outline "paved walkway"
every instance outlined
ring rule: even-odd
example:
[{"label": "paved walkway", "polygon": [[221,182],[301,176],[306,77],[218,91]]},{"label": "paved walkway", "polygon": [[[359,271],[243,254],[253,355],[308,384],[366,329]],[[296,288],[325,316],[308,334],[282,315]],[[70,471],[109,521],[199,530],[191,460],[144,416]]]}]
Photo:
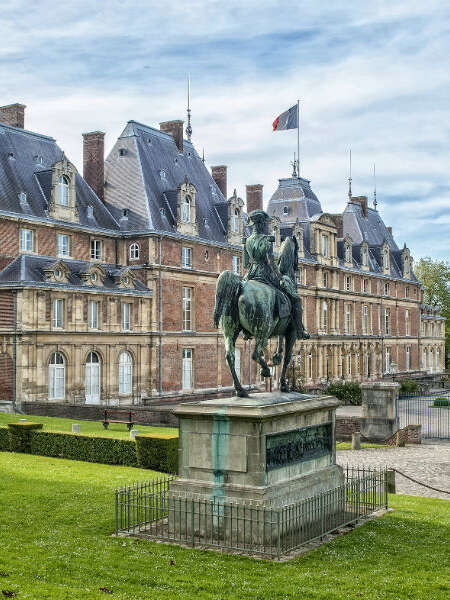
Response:
[{"label": "paved walkway", "polygon": [[[450,442],[428,442],[415,446],[411,445],[403,448],[392,447],[384,448],[365,449],[358,451],[337,451],[337,462],[342,465],[386,466],[395,468],[420,481],[437,488],[450,491]],[[450,502],[450,494],[443,494],[418,485],[396,474],[396,485],[397,493],[448,499]]]}]

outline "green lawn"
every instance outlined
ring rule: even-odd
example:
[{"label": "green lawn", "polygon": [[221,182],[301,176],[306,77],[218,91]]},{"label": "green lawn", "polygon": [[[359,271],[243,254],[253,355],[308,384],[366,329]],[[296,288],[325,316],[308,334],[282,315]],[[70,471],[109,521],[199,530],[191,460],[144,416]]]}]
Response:
[{"label": "green lawn", "polygon": [[[89,421],[51,417],[15,414],[0,413],[0,426],[5,426],[9,422],[15,422],[22,418],[35,422],[44,423],[44,430],[48,431],[71,432],[73,423],[80,423],[80,434],[87,435],[94,435],[97,437],[109,437],[123,439],[130,439],[129,431],[125,424],[110,424],[106,431],[103,427],[102,422],[98,421]],[[177,433],[178,429],[163,427],[155,427],[136,424],[135,428],[141,433]]]},{"label": "green lawn", "polygon": [[[336,442],[336,450],[351,450],[352,446],[352,442]],[[367,443],[361,443],[361,449],[370,448],[387,447],[391,447],[385,445],[387,444]]]},{"label": "green lawn", "polygon": [[113,489],[117,486],[156,475],[150,471],[34,456],[0,452],[0,590],[16,592],[18,599],[100,599],[108,596],[98,588],[105,587],[113,591],[112,598],[141,599],[301,600],[447,600],[450,593],[449,575],[450,504],[447,500],[423,499],[407,496],[392,496],[390,500],[395,511],[290,562],[277,563],[207,551],[190,550],[147,541],[110,537],[114,524]]}]

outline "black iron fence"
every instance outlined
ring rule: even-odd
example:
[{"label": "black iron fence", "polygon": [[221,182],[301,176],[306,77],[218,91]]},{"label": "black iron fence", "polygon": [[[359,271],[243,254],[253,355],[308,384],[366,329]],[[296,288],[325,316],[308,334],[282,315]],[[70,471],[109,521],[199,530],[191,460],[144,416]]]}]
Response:
[{"label": "black iron fence", "polygon": [[409,425],[421,425],[421,433],[423,438],[430,439],[450,439],[450,390],[436,392],[432,394],[412,394],[405,396],[400,396],[397,405],[397,412],[399,423],[399,428],[403,428]]},{"label": "black iron fence", "polygon": [[388,506],[386,470],[348,467],[345,471],[345,482],[339,487],[281,507],[265,507],[250,503],[242,504],[220,500],[190,499],[169,494],[171,477],[135,484],[116,490],[116,534],[125,534],[187,545],[216,548],[268,556],[278,558],[337,529],[354,523]]}]

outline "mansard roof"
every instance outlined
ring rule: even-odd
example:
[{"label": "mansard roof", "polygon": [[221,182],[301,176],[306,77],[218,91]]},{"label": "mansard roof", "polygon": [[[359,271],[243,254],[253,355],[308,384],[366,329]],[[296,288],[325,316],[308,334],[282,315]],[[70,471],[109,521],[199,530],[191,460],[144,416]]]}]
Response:
[{"label": "mansard roof", "polygon": [[[267,213],[271,216],[276,216],[285,222],[294,223],[298,218],[300,221],[309,219],[315,215],[322,213],[321,203],[310,187],[310,181],[301,177],[279,178],[279,185],[269,201],[267,209]],[[288,216],[283,213],[284,207],[288,208]]]},{"label": "mansard roof", "polygon": [[[0,123],[0,210],[21,215],[30,215],[51,222],[56,221],[48,216],[48,209],[51,198],[52,166],[63,158],[63,153],[54,139],[50,137]],[[75,185],[76,203],[79,213],[79,223],[84,226],[118,230],[118,224],[108,210],[81,176],[77,172]],[[88,205],[93,207],[94,219],[89,218],[87,212]],[[26,194],[26,201],[20,202],[19,196],[22,192]]]},{"label": "mansard roof", "polygon": [[[133,281],[133,288],[125,289],[117,284],[116,277],[122,274],[133,267],[118,267],[112,264],[104,263],[94,263],[87,261],[80,261],[68,259],[56,259],[52,257],[22,254],[6,266],[0,273],[0,286],[44,287],[76,289],[80,291],[85,291],[89,290],[99,292],[105,291],[119,293],[139,292],[143,294],[152,295],[152,291],[148,288],[136,277]],[[88,286],[84,284],[81,275],[96,266],[100,266],[106,274],[101,285],[92,284]],[[50,269],[63,262],[67,269],[67,282],[49,282],[44,271]]]},{"label": "mansard roof", "polygon": [[[223,243],[227,243],[227,229],[228,213],[225,209],[227,202],[192,143],[187,140],[183,140],[183,152],[180,152],[171,134],[166,133],[135,121],[129,121],[108,157],[105,165],[106,177],[105,200],[112,213],[118,218],[124,208],[128,209],[128,226],[122,226],[122,231],[158,231],[175,233],[177,229],[177,195],[179,186],[187,181],[196,187],[196,213],[199,238]],[[120,157],[120,149],[123,145],[128,151]]]},{"label": "mansard roof", "polygon": [[363,216],[361,205],[355,202],[348,202],[343,214],[343,231],[351,236],[354,243],[358,244],[365,240],[371,246],[381,246],[386,239],[391,250],[398,250],[398,247],[383,221],[378,211],[372,208],[367,207],[367,217]]}]

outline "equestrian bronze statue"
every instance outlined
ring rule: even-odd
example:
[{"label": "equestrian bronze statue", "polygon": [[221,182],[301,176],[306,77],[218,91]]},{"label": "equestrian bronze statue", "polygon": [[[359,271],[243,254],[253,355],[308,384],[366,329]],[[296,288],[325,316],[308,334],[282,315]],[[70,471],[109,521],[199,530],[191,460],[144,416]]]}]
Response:
[{"label": "equestrian bronze statue", "polygon": [[271,361],[275,365],[280,365],[283,358],[283,337],[284,339],[284,357],[280,380],[280,389],[284,392],[289,391],[286,379],[286,371],[292,357],[292,352],[296,339],[310,338],[303,326],[301,301],[296,291],[295,272],[298,267],[298,245],[295,237],[287,237],[282,243],[277,263],[274,258],[273,251],[274,237],[267,233],[270,217],[262,210],[256,210],[249,214],[249,222],[252,227],[252,234],[245,240],[244,253],[244,265],[247,269],[247,274],[243,280],[236,274],[229,271],[222,272],[217,281],[214,317],[214,326],[222,329],[225,341],[227,363],[230,369],[237,395],[245,398],[249,394],[243,389],[235,369],[235,345],[238,335],[242,331],[245,339],[256,339],[252,357],[261,367],[261,376],[270,377],[271,373],[264,357],[264,351],[270,338],[278,337],[278,348]]}]

